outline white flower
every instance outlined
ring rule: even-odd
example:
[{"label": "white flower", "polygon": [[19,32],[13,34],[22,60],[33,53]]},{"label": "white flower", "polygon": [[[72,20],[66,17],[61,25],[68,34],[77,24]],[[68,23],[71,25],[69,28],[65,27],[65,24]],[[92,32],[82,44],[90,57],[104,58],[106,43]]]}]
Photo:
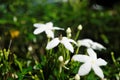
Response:
[{"label": "white flower", "polygon": [[64,45],[66,49],[70,50],[73,54],[74,50],[72,44],[70,42],[74,43],[75,45],[76,43],[74,40],[70,39],[69,39],[66,37],[58,37],[60,38],[55,38],[48,43],[46,49],[49,49],[47,50],[51,49],[55,47],[60,43]]},{"label": "white flower", "polygon": [[97,59],[97,56],[95,52],[90,48],[88,48],[87,51],[89,55],[90,56],[84,55],[74,55],[72,58],[73,60],[81,62],[85,62],[84,63],[79,69],[78,74],[81,76],[87,75],[90,71],[92,68],[93,70],[97,76],[99,76],[102,80],[104,77],[103,72],[100,67],[100,66],[104,66],[108,63],[106,61],[100,58]]},{"label": "white flower", "polygon": [[58,60],[60,61],[60,74],[62,71],[62,67],[68,70],[70,69],[65,66],[66,65],[67,65],[69,61],[69,60],[64,61],[63,56],[59,56]]},{"label": "white flower", "polygon": [[34,27],[36,27],[36,28],[33,33],[36,34],[37,34],[41,33],[45,31],[45,33],[46,33],[48,37],[54,38],[54,35],[53,30],[65,30],[63,28],[55,27],[53,27],[53,23],[51,22],[49,22],[45,24],[36,23],[35,22]]},{"label": "white flower", "polygon": [[97,50],[106,49],[104,46],[96,42],[94,42],[90,39],[84,39],[76,41],[78,42],[78,47],[83,46],[88,47],[86,48],[91,48]]}]

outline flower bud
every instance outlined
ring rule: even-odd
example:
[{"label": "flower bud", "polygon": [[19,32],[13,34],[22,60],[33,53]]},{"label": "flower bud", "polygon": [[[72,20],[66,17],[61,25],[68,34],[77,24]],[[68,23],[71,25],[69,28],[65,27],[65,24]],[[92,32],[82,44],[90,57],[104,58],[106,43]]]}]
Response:
[{"label": "flower bud", "polygon": [[17,22],[17,17],[15,15],[13,18],[14,23],[15,22]]},{"label": "flower bud", "polygon": [[1,52],[0,54],[1,58],[3,56],[3,52]]},{"label": "flower bud", "polygon": [[79,74],[76,74],[75,76],[75,80],[80,80],[80,78]]},{"label": "flower bud", "polygon": [[81,24],[78,26],[78,30],[82,30],[82,25]]},{"label": "flower bud", "polygon": [[12,78],[17,79],[18,77],[19,76],[15,73],[12,73]]},{"label": "flower bud", "polygon": [[61,62],[63,62],[63,56],[59,56],[58,60]]},{"label": "flower bud", "polygon": [[71,33],[71,30],[69,26],[66,31],[67,34]]},{"label": "flower bud", "polygon": [[32,46],[29,46],[28,49],[28,51],[32,51],[33,50]]},{"label": "flower bud", "polygon": [[67,34],[67,37],[70,38],[71,37],[71,33]]},{"label": "flower bud", "polygon": [[44,70],[40,69],[40,72],[43,73],[43,71]]}]

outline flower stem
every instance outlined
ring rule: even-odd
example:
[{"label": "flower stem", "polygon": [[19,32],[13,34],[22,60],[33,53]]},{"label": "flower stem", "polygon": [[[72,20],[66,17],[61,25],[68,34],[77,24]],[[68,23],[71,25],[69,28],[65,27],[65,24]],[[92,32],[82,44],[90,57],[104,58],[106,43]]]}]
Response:
[{"label": "flower stem", "polygon": [[8,51],[10,48],[12,43],[12,39],[11,39],[8,47]]},{"label": "flower stem", "polygon": [[114,52],[111,52],[111,56],[113,61],[116,66],[117,64],[117,63],[114,56]]},{"label": "flower stem", "polygon": [[45,80],[43,73],[43,70],[40,70],[41,76],[42,76],[42,80]]},{"label": "flower stem", "polygon": [[78,54],[79,50],[79,47],[77,47],[75,54]]},{"label": "flower stem", "polygon": [[80,31],[79,29],[75,37],[75,41],[76,41],[80,33]]}]

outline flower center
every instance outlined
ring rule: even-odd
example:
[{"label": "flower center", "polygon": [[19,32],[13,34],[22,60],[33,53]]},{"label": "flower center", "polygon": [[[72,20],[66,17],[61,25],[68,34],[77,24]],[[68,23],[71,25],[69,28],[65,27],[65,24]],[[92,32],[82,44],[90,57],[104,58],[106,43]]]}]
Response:
[{"label": "flower center", "polygon": [[91,63],[94,64],[95,64],[95,60],[91,60]]},{"label": "flower center", "polygon": [[62,38],[62,34],[60,34],[59,39],[60,40],[62,40],[63,36]]}]

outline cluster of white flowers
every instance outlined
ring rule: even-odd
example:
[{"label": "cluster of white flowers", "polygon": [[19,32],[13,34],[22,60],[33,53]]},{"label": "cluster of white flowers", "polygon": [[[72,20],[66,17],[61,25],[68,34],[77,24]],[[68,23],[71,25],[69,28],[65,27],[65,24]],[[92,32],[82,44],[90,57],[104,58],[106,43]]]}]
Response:
[{"label": "cluster of white flowers", "polygon": [[[81,76],[87,75],[90,71],[92,68],[93,70],[97,76],[99,76],[102,80],[104,77],[103,72],[101,68],[99,67],[102,66],[103,66],[107,64],[108,63],[104,60],[100,58],[97,59],[97,56],[94,50],[98,50],[107,49],[104,46],[96,42],[91,41],[93,40],[88,39],[78,40],[77,42],[72,39],[69,38],[72,37],[68,35],[71,35],[71,30],[69,27],[66,31],[66,32],[68,36],[66,37],[64,36],[63,38],[62,36],[54,38],[54,34],[53,30],[64,30],[63,28],[55,27],[54,27],[52,22],[47,22],[49,23],[43,24],[37,23],[33,25],[36,27],[36,28],[34,32],[34,34],[38,34],[44,32],[44,30],[47,35],[47,37],[51,38],[53,39],[49,42],[48,43],[46,47],[47,50],[51,49],[57,46],[58,46],[59,43],[63,44],[67,50],[68,49],[71,53],[74,53],[74,48],[71,43],[71,42],[75,44],[78,47],[83,46],[87,47],[87,51],[88,55],[84,55],[80,54],[73,55],[72,60],[82,62],[84,62],[84,64],[79,68],[78,75]],[[68,69],[65,65],[69,62],[68,60],[64,62],[63,56],[61,56],[57,59],[61,62],[60,69],[60,73],[62,69],[62,67],[63,67],[67,69]],[[82,30],[82,26],[80,24],[78,27],[78,30]]]}]

